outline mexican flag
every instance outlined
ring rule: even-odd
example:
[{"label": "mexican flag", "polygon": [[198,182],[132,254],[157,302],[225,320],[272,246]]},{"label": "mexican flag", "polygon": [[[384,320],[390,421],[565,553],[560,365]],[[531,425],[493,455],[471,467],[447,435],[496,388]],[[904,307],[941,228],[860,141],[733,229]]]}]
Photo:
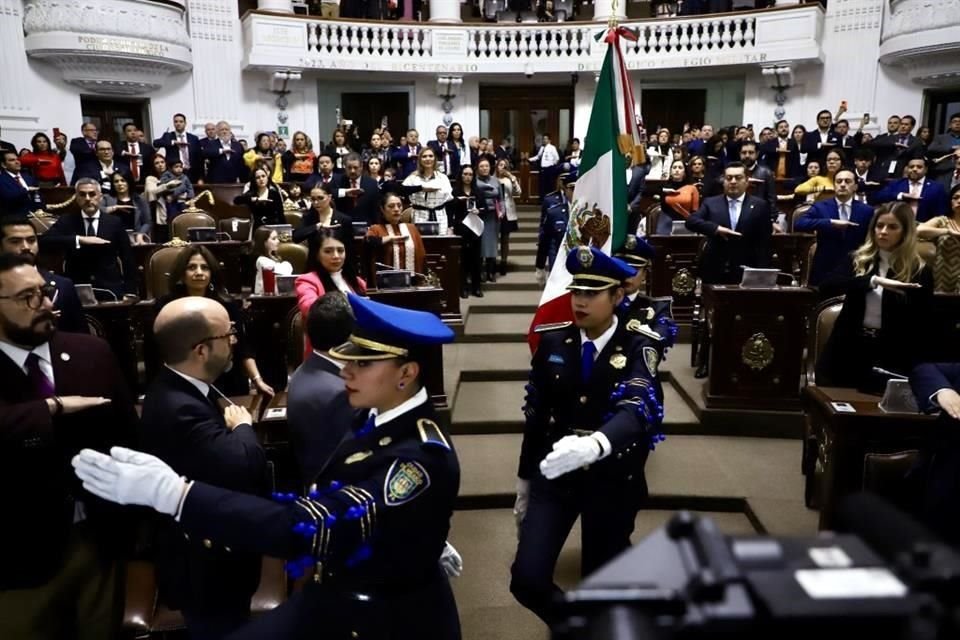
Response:
[{"label": "mexican flag", "polygon": [[566,236],[558,252],[528,333],[531,351],[535,351],[540,336],[533,331],[539,325],[573,320],[571,294],[566,288],[572,278],[566,268],[567,254],[581,245],[589,245],[609,254],[623,246],[627,228],[628,212],[625,154],[633,154],[640,145],[639,132],[634,117],[634,101],[626,66],[619,47],[619,37],[636,38],[631,32],[622,28],[612,28],[606,35],[607,49],[595,95],[571,207]]}]

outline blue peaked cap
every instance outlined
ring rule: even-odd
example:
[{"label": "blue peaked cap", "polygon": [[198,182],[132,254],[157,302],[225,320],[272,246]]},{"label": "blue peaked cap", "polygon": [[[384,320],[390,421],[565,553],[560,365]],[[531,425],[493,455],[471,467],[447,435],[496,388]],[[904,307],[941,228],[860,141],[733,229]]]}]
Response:
[{"label": "blue peaked cap", "polygon": [[624,280],[637,274],[635,269],[618,258],[612,257],[593,247],[579,246],[568,253],[566,263],[567,270],[574,277],[567,289],[572,290],[590,290],[597,291],[622,286]]},{"label": "blue peaked cap", "polygon": [[330,356],[343,360],[378,360],[409,356],[419,347],[453,342],[454,332],[432,313],[401,308],[381,303],[349,293],[347,296],[356,320],[354,331],[348,342],[330,350]]},{"label": "blue peaked cap", "polygon": [[644,267],[652,261],[655,255],[655,250],[645,239],[637,235],[630,234],[626,236],[624,244],[619,251],[615,253],[616,257],[635,267]]}]

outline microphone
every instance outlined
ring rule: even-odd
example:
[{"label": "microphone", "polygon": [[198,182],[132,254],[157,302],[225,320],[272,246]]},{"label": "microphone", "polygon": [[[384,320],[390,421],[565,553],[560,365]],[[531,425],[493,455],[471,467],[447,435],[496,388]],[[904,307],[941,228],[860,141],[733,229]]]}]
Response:
[{"label": "microphone", "polygon": [[893,379],[900,380],[908,380],[908,377],[902,374],[890,371],[875,365],[872,369],[873,373]]}]

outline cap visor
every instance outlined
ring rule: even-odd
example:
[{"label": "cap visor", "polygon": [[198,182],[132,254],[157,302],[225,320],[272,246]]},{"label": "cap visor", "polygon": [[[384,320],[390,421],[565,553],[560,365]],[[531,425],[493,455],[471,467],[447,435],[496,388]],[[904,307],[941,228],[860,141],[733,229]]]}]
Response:
[{"label": "cap visor", "polygon": [[571,284],[566,287],[566,290],[600,291],[609,289],[621,285],[615,284],[588,282],[590,283],[573,281]]},{"label": "cap visor", "polygon": [[398,357],[396,354],[388,353],[362,347],[349,341],[330,349],[328,353],[333,358],[345,361],[371,361],[392,359]]}]

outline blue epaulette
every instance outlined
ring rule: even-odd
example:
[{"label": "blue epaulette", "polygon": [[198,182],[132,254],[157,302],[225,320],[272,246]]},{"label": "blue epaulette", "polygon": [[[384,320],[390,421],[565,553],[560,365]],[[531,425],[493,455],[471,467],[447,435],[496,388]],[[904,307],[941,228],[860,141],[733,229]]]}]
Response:
[{"label": "blue epaulette", "polygon": [[434,421],[424,418],[417,421],[417,426],[423,447],[428,448],[432,446],[440,447],[450,452],[451,447],[446,437],[438,425]]}]

